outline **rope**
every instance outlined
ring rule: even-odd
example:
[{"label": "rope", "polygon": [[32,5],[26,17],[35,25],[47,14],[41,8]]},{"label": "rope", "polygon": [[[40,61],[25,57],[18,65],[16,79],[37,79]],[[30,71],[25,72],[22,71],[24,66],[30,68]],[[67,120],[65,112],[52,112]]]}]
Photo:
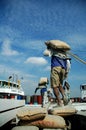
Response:
[{"label": "rope", "polygon": [[76,55],[70,52],[67,52],[68,54],[72,56],[76,59],[84,64],[86,64],[86,61],[83,60]]}]

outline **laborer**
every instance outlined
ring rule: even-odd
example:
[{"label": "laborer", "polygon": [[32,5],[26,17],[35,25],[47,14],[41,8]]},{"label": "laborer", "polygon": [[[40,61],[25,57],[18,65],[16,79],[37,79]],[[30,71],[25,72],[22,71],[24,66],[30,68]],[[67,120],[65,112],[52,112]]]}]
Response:
[{"label": "laborer", "polygon": [[62,102],[60,96],[60,92],[61,94],[63,99],[64,105],[67,105],[68,104],[68,100],[65,94],[65,92],[62,86],[63,84],[63,82],[66,77],[68,73],[66,70],[68,70],[67,67],[67,60],[68,60],[66,52],[67,51],[59,50],[58,51],[49,47],[46,49],[48,49],[50,53],[49,52],[49,56],[51,56],[51,72],[50,76],[51,86],[53,89],[54,94],[56,98],[58,106],[62,106]]},{"label": "laborer", "polygon": [[49,83],[48,78],[44,77],[43,77],[41,78],[40,79],[40,83],[39,81],[38,86],[35,90],[35,95],[38,89],[40,89],[40,91],[42,98],[42,107],[44,107],[44,105],[48,102],[47,91],[47,86]]}]

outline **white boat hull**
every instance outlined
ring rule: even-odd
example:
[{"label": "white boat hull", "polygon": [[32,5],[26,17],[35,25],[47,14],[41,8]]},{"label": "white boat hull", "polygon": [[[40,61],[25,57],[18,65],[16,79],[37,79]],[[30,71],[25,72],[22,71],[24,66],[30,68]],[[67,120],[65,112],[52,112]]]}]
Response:
[{"label": "white boat hull", "polygon": [[0,99],[0,128],[2,126],[13,119],[17,117],[16,116],[17,110],[25,105],[25,100],[9,99]]},{"label": "white boat hull", "polygon": [[72,103],[72,105],[75,109],[76,107],[76,110],[81,111],[86,111],[86,103]]}]

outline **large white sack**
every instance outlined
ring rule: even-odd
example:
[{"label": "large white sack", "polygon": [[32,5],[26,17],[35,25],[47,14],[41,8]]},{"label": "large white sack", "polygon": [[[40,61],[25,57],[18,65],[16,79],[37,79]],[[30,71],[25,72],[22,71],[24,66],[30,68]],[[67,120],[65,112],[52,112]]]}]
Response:
[{"label": "large white sack", "polygon": [[48,84],[49,82],[47,77],[41,77],[39,82],[40,86],[42,84]]},{"label": "large white sack", "polygon": [[17,114],[17,118],[20,120],[27,120],[25,121],[29,120],[27,121],[32,121],[40,119],[42,119],[46,116],[47,110],[45,108],[41,108],[29,109],[28,107],[24,107],[18,110],[16,116]]},{"label": "large white sack", "polygon": [[67,51],[71,49],[69,45],[65,42],[60,40],[50,40],[45,42],[46,46],[50,47],[54,49],[59,49]]},{"label": "large white sack", "polygon": [[59,128],[64,128],[62,129],[67,128],[67,126],[66,122],[63,117],[57,115],[55,116],[56,115],[51,115],[47,114],[43,120],[38,120],[30,122],[26,121],[22,121],[21,120],[20,125],[26,125],[24,126],[28,125],[27,126],[31,125],[36,126],[40,128],[51,128],[53,129],[56,128],[54,129]]},{"label": "large white sack", "polygon": [[15,127],[14,127],[10,130],[39,130],[39,128],[35,126],[17,126]]},{"label": "large white sack", "polygon": [[70,106],[64,106],[62,107],[57,107],[52,109],[54,110],[49,110],[49,114],[63,116],[63,117],[66,116],[72,115],[76,113],[77,113],[77,111],[74,107]]}]

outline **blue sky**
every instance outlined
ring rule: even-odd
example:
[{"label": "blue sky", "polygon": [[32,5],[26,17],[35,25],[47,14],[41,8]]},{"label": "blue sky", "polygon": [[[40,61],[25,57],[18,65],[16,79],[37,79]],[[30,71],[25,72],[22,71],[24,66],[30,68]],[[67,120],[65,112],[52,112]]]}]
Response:
[{"label": "blue sky", "polygon": [[[9,75],[18,75],[19,78],[23,77],[23,80],[21,80],[22,85],[25,92],[25,94],[30,95],[34,93],[34,89],[37,87],[40,77],[50,77],[50,58],[48,57],[43,56],[43,52],[46,48],[44,42],[48,40],[55,39],[61,40],[67,42],[71,47],[71,52],[75,54],[84,60],[86,60],[86,1],[84,0],[18,0],[0,0],[0,78],[3,79],[8,79]],[[71,97],[74,96],[80,96],[80,84],[86,83],[86,65],[79,62],[72,57],[72,64],[68,79],[69,82],[71,87]]]}]

